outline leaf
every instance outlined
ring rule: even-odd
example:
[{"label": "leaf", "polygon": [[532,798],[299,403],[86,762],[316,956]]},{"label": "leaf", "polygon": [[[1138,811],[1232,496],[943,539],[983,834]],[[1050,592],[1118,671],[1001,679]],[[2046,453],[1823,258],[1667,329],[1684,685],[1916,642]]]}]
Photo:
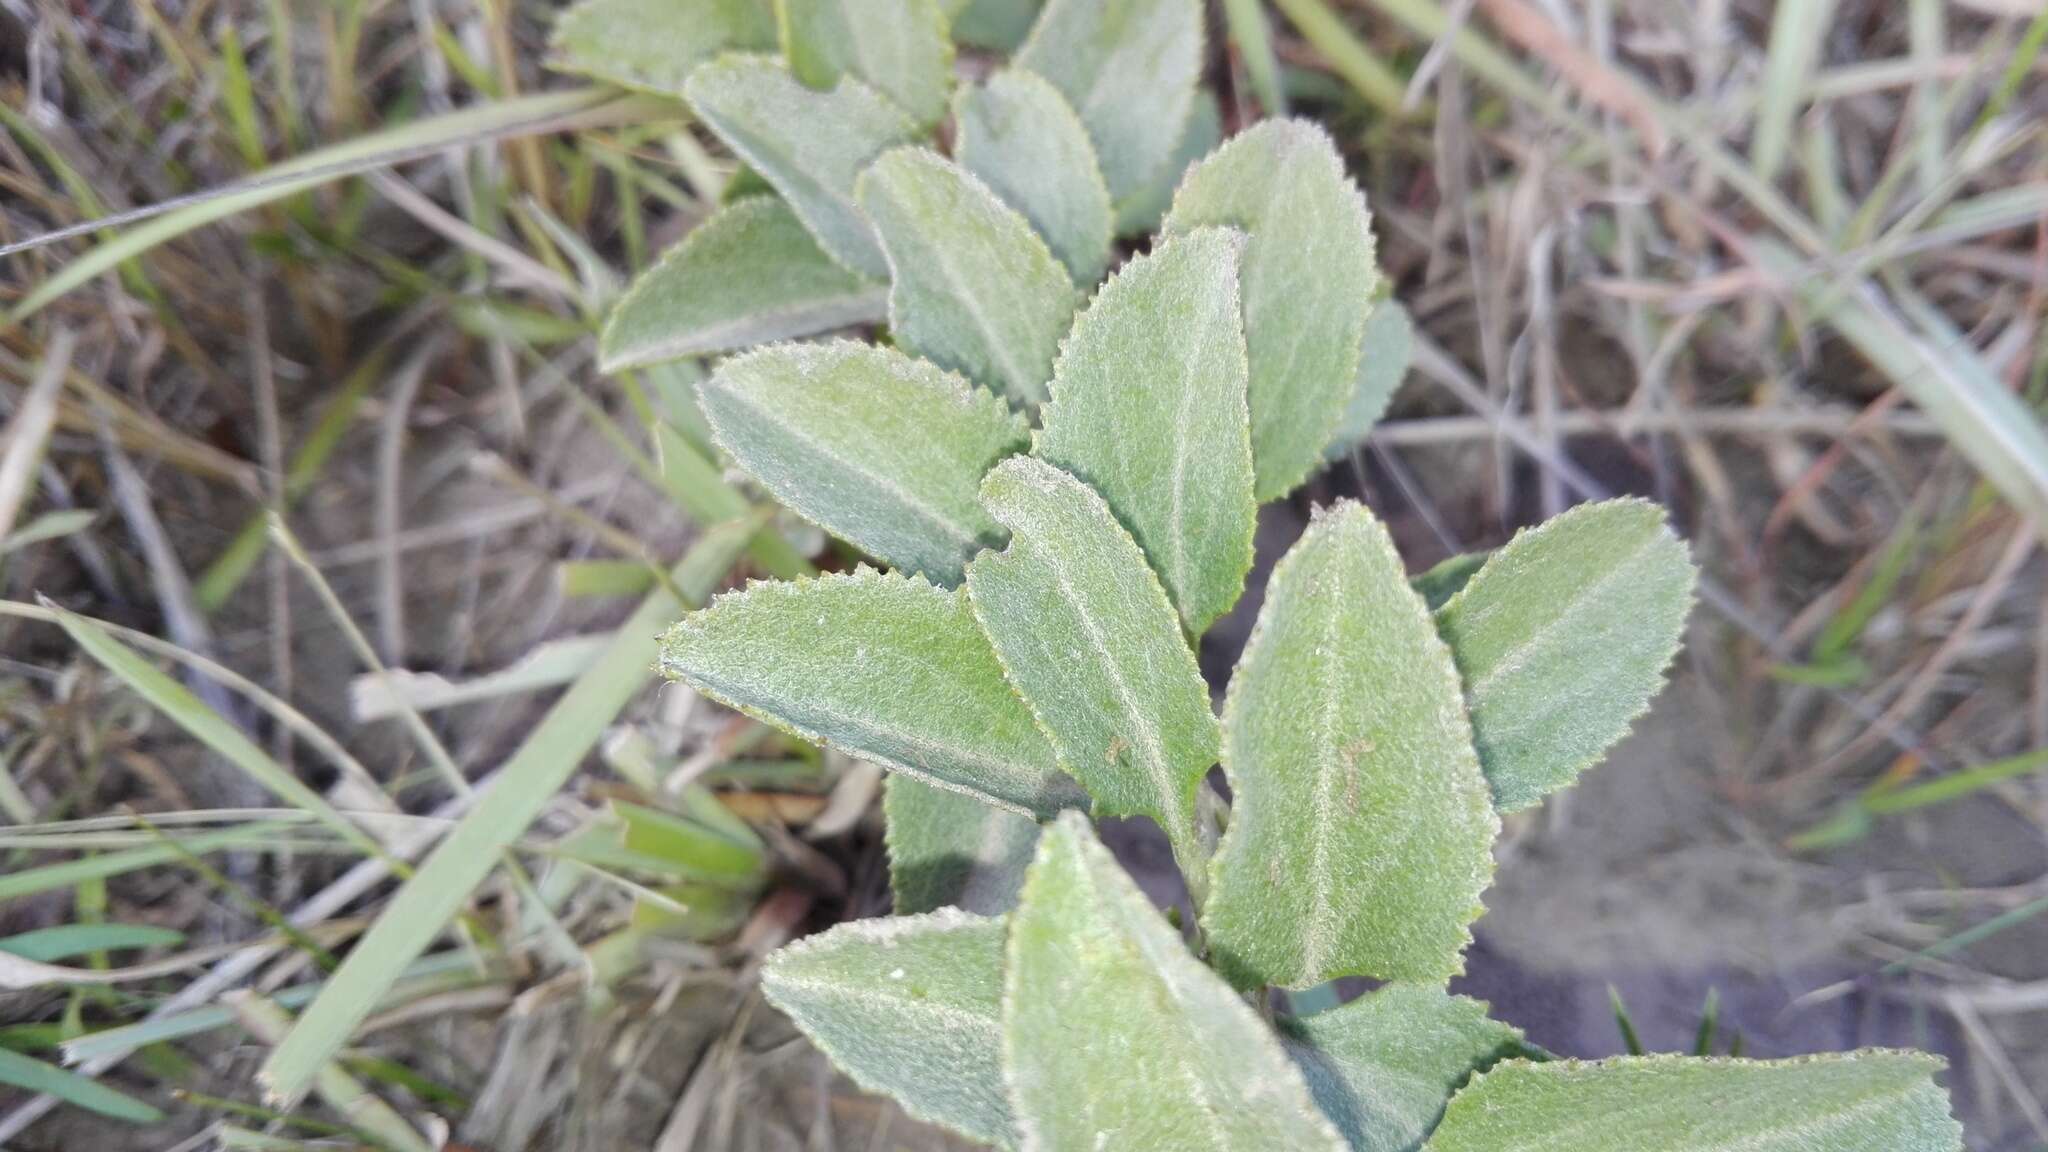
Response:
[{"label": "leaf", "polygon": [[1102,846],[1081,814],[1069,812],[1047,827],[1011,925],[1002,1003],[1005,1068],[1025,1147],[1035,1149],[1141,1149],[1146,1151],[1335,1152],[1346,1145],[1312,1103],[1303,1078],[1258,1015],[1196,957]]},{"label": "leaf", "polygon": [[1468,583],[1486,562],[1490,553],[1480,551],[1451,556],[1426,571],[1411,578],[1410,585],[1424,600],[1426,606],[1433,612],[1437,611]]},{"label": "leaf", "polygon": [[1017,52],[1013,64],[1043,76],[1063,93],[1089,131],[1112,202],[1118,205],[1146,188],[1149,180],[1165,168],[1187,121],[1203,54],[1202,7],[1193,0],[1048,0],[1026,43]]},{"label": "leaf", "polygon": [[1026,424],[999,399],[938,368],[890,349],[844,341],[776,346],[727,360],[700,388],[701,403],[721,445],[785,505],[903,572],[922,572],[938,583],[957,585],[967,559],[985,545],[1000,544],[1001,530],[977,502],[981,477],[995,461],[1025,447]]},{"label": "leaf", "polygon": [[1229,825],[1212,866],[1212,893],[1202,919],[1221,970],[1238,984],[1305,988],[1347,975],[1438,983],[1456,973],[1493,866],[1491,846],[1499,827],[1472,744],[1455,669],[1419,597],[1409,587],[1387,531],[1361,505],[1346,501],[1317,513],[1308,530],[1275,567],[1257,623],[1229,687],[1224,712],[1223,765],[1235,797]]},{"label": "leaf", "polygon": [[925,912],[947,906],[978,914],[999,914],[1012,908],[1038,838],[1038,825],[1032,820],[981,802],[978,798],[926,785],[899,773],[885,778],[884,795],[886,834],[895,911],[899,915]]},{"label": "leaf", "polygon": [[989,643],[976,626],[964,593],[944,590],[919,579],[864,570],[796,582],[757,583],[685,618],[662,638],[661,669],[739,710],[803,739],[838,747],[846,753],[1021,813],[1048,815],[1080,799],[1073,783],[1058,771],[1051,748],[1005,680]]},{"label": "leaf", "polygon": [[1150,816],[1165,830],[1184,869],[1201,881],[1194,801],[1202,777],[1216,761],[1218,733],[1207,690],[1166,595],[1137,545],[1098,494],[1064,471],[1031,457],[1012,457],[990,472],[981,489],[985,506],[1013,533],[1007,551],[982,553],[967,569],[967,586],[975,617],[990,639],[1006,673],[1057,749],[1060,765],[1089,791],[1097,815]]},{"label": "leaf", "polygon": [[1145,550],[1191,636],[1199,636],[1237,601],[1252,560],[1256,510],[1246,394],[1247,368],[1238,296],[1238,268],[1244,237],[1226,229],[1204,229],[1167,241],[1152,253],[1132,259],[1104,286],[1064,343],[1034,453],[1092,486]]},{"label": "leaf", "polygon": [[942,0],[953,13],[951,27],[953,39],[959,43],[1006,55],[1014,53],[1028,35],[1040,11],[1041,0]]},{"label": "leaf", "polygon": [[855,178],[888,148],[916,139],[917,126],[901,111],[861,81],[847,76],[830,92],[816,92],[802,85],[778,59],[736,54],[716,60],[693,71],[685,88],[691,105],[728,146],[775,187],[826,252],[851,271],[871,279],[884,279],[890,270],[872,230],[852,200]]},{"label": "leaf", "polygon": [[1283,1044],[1302,1071],[1319,1108],[1340,1128],[1354,1152],[1415,1152],[1439,1120],[1451,1095],[1474,1073],[1520,1051],[1518,1030],[1487,1018],[1485,1004],[1423,984],[1389,984],[1335,1009],[1290,1022],[1283,1026]]},{"label": "leaf", "polygon": [[821,249],[787,205],[775,197],[748,197],[723,209],[695,229],[632,285],[612,310],[599,341],[600,369],[609,373],[680,358],[742,349],[769,342],[806,336],[858,324],[878,323],[886,317],[887,286],[860,278],[837,264]]},{"label": "leaf", "polygon": [[626,87],[672,97],[679,95],[688,76],[699,65],[726,50],[769,50],[775,47],[776,28],[773,14],[766,0],[584,0],[561,14],[552,33],[550,66],[561,71],[585,75]]},{"label": "leaf", "polygon": [[49,1095],[61,1101],[100,1115],[138,1125],[152,1125],[164,1121],[164,1113],[154,1106],[82,1075],[36,1060],[5,1048],[0,1048],[0,1085],[34,1095]]},{"label": "leaf", "polygon": [[945,114],[952,78],[953,52],[946,16],[937,0],[775,0],[782,47],[794,76],[813,89],[830,89],[846,74],[866,82],[922,124],[933,124]]},{"label": "leaf", "polygon": [[1624,735],[1662,685],[1663,673],[1675,653],[1692,598],[1696,575],[1684,545],[1671,534],[1662,509],[1646,501],[1629,499],[1582,505],[1514,538],[1491,556],[1460,592],[1437,612],[1437,626],[1458,662],[1479,753],[1499,811],[1510,812],[1531,806],[1572,781]]},{"label": "leaf", "polygon": [[1174,195],[1189,168],[1215,150],[1222,140],[1221,110],[1214,91],[1201,87],[1196,93],[1185,129],[1167,165],[1151,178],[1143,189],[1119,203],[1116,214],[1115,229],[1118,235],[1141,236],[1156,231],[1169,209]]},{"label": "leaf", "polygon": [[1414,327],[1407,311],[1393,299],[1382,299],[1373,306],[1366,319],[1353,392],[1335,434],[1324,451],[1327,459],[1340,460],[1361,445],[1384,414],[1407,372],[1413,355]]},{"label": "leaf", "polygon": [[1004,921],[946,910],[927,914],[845,923],[776,951],[763,967],[763,993],[865,1090],[889,1095],[913,1116],[1003,1148],[1015,1147],[1014,1128],[1001,1070],[1001,1010]]},{"label": "leaf", "polygon": [[1479,1076],[1453,1099],[1426,1152],[1533,1152],[1538,1149],[1570,1149],[1576,1152],[1803,1152],[1880,1149],[1890,1152],[1961,1152],[1962,1132],[1934,1075],[1946,1066],[1939,1058],[1920,1053],[1868,1050],[1771,1062],[1674,1056],[1623,1057],[1594,1063],[1508,1061]]},{"label": "leaf", "polygon": [[0,938],[0,951],[30,961],[49,963],[97,952],[175,946],[184,942],[184,935],[172,929],[145,924],[98,923],[74,923],[54,926]]},{"label": "leaf", "polygon": [[1109,196],[1085,127],[1058,89],[1032,72],[1011,69],[992,76],[983,87],[963,88],[954,100],[955,158],[988,185],[998,197],[1022,213],[1068,270],[1073,283],[1087,290],[1101,281],[1110,253],[1113,220]]},{"label": "leaf", "polygon": [[1053,361],[1079,301],[1066,274],[1024,218],[969,173],[928,149],[906,148],[889,152],[860,176],[857,200],[880,236],[891,269],[890,322],[896,337],[909,349],[1026,404],[1043,400]]},{"label": "leaf", "polygon": [[1240,228],[1250,235],[1243,261],[1242,294],[1251,375],[1249,392],[1258,499],[1263,502],[1290,492],[1319,461],[1355,389],[1367,305],[1379,280],[1364,198],[1347,176],[1341,159],[1325,131],[1305,121],[1266,121],[1238,135],[1190,170],[1176,195],[1164,227],[1170,235],[1213,224]]}]

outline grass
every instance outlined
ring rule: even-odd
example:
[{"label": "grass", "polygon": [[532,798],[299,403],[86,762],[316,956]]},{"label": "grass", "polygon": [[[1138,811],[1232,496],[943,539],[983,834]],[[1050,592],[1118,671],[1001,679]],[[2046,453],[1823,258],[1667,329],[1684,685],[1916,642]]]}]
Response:
[{"label": "grass", "polygon": [[[769,1096],[746,968],[816,909],[873,910],[878,857],[865,834],[813,846],[762,815],[821,811],[837,765],[683,695],[650,692],[651,635],[685,605],[748,575],[792,575],[840,559],[725,479],[688,401],[691,366],[599,377],[592,336],[618,286],[713,204],[730,170],[672,104],[549,79],[535,10],[266,3],[128,6],[113,25],[40,5],[39,92],[0,87],[0,380],[0,950],[105,971],[213,948],[202,966],[131,982],[49,986],[1,1000],[0,1144],[161,1147],[215,1124],[225,1147],[294,1147],[331,1134],[386,1148],[420,1147],[438,1116],[478,1147],[705,1147],[796,1124]],[[2048,643],[2032,541],[2048,521],[2048,341],[2047,15],[1999,20],[1931,0],[1724,4],[1717,21],[1670,5],[1512,0],[1225,0],[1210,70],[1230,119],[1284,109],[1329,123],[1369,188],[1385,262],[1424,333],[1419,369],[1370,455],[1311,494],[1364,486],[1415,560],[1495,541],[1550,503],[1601,488],[1645,491],[1673,503],[1713,581],[1686,675],[1719,718],[1701,758],[1724,817],[1696,838],[1897,892],[1843,947],[1882,989],[1909,975],[1972,994],[2048,977],[1987,949],[2024,934],[2048,909],[2029,888],[1988,909],[1953,883],[1977,826],[2039,830],[2048,724]],[[1971,1056],[2048,1075],[2048,1053],[2005,1020],[1970,1021]],[[903,1136],[873,1103],[834,1093],[808,1139]],[[762,860],[767,880],[713,884],[725,852]],[[2001,1080],[2016,1139],[2038,1111]],[[1570,835],[1569,811],[1516,836]],[[649,855],[649,835],[713,855]]]}]

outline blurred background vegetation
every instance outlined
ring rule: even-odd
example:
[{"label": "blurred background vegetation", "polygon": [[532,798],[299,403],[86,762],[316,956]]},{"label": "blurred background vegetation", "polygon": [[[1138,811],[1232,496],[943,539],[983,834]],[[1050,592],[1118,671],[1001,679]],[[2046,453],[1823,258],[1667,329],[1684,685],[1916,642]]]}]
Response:
[{"label": "blurred background vegetation", "polygon": [[[735,171],[675,101],[593,87],[548,68],[554,5],[496,0],[0,0],[0,785],[0,1146],[121,1148],[825,1149],[945,1146],[836,1078],[752,992],[758,958],[795,934],[887,906],[873,770],[797,745],[650,676],[654,626],[722,586],[849,560],[720,474],[691,406],[692,363],[607,378],[594,368],[595,331],[622,284],[714,208]],[[1369,442],[1261,523],[1259,578],[1319,500],[1364,494],[1420,569],[1593,496],[1634,491],[1668,504],[1708,575],[1680,671],[1636,736],[1567,800],[1515,820],[1464,986],[1553,1050],[1690,1049],[1701,1026],[1759,1056],[1884,1041],[1943,1051],[1974,1148],[2048,1148],[2048,559],[2048,442],[2037,416],[2048,393],[2048,6],[2032,0],[1227,0],[1214,7],[1208,66],[1226,130],[1283,111],[1326,123],[1369,193],[1384,265],[1419,324],[1415,371]],[[298,1112],[271,1113],[251,1073],[425,849],[451,835],[490,877],[410,926],[442,944],[391,986],[357,990],[376,1009]],[[1257,596],[1212,635],[1204,666],[1228,668]]]}]

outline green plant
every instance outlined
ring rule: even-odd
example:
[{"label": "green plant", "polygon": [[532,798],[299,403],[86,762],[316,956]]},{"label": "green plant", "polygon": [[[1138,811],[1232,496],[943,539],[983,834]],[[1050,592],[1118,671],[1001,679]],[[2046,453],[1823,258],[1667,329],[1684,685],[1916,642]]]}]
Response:
[{"label": "green plant", "polygon": [[[663,638],[662,668],[752,717],[891,769],[885,809],[897,917],[842,926],[782,950],[764,970],[766,993],[854,1078],[923,1117],[995,1146],[1056,1149],[1916,1148],[1960,1147],[1930,1056],[1882,1051],[1774,1062],[1656,1056],[1585,1063],[1549,1060],[1473,1001],[1447,994],[1491,875],[1500,813],[1533,806],[1600,758],[1655,695],[1692,598],[1693,567],[1656,507],[1632,500],[1578,507],[1483,558],[1460,557],[1410,582],[1385,530],[1360,504],[1325,508],[1279,565],[1218,718],[1191,647],[1244,589],[1257,504],[1291,492],[1333,449],[1370,428],[1399,377],[1408,332],[1380,291],[1365,203],[1320,129],[1278,120],[1191,151],[1202,16],[1193,0],[1051,0],[1023,35],[1011,68],[951,96],[954,157],[926,146],[949,102],[948,4],[782,2],[775,30],[784,53],[683,61],[677,74],[701,119],[761,177],[630,291],[607,325],[602,355],[614,369],[885,321],[894,344],[775,344],[725,361],[699,389],[708,429],[732,459],[782,502],[889,568],[754,585],[686,618]],[[1163,829],[1190,895],[1179,926],[1151,905],[1096,838],[1088,815],[1146,817]],[[1302,993],[1349,975],[1387,982],[1358,1001],[1319,1013],[1275,1013],[1276,989]],[[767,47],[772,29],[739,2],[693,52]],[[564,25],[571,51],[603,41],[629,0],[598,0]],[[1145,231],[1163,199],[1159,239],[1092,293],[1118,235]],[[1207,782],[1220,763],[1230,800]]]}]

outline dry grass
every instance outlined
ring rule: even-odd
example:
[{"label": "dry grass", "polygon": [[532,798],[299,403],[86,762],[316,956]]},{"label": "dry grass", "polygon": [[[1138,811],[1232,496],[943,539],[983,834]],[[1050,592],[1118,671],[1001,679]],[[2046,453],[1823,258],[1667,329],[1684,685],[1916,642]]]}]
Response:
[{"label": "dry grass", "polygon": [[[2048,909],[2048,785],[2023,755],[2048,746],[2048,633],[2039,545],[2048,471],[1999,420],[1941,398],[1990,388],[2034,406],[2048,387],[2048,62],[2026,3],[1284,0],[1264,12],[1272,69],[1252,36],[1213,61],[1233,123],[1276,98],[1336,129],[1373,201],[1384,261],[1425,334],[1414,377],[1366,455],[1303,499],[1359,485],[1393,521],[1416,568],[1602,491],[1644,491],[1673,506],[1712,582],[1684,674],[1694,806],[1655,851],[1798,883],[1852,965],[1844,983],[1793,988],[1810,1005],[1849,993],[1910,1000],[1955,1021],[1973,1139],[1988,1149],[2048,1141],[2037,1087],[2048,1072],[2039,914]],[[381,908],[401,870],[533,732],[550,688],[582,672],[590,648],[555,641],[602,633],[719,516],[648,466],[665,382],[598,377],[591,328],[618,282],[705,214],[723,166],[666,111],[611,107],[539,121],[270,202],[156,248],[0,332],[0,532],[46,531],[0,556],[0,591],[133,627],[247,677],[274,705],[204,664],[178,665],[184,685],[262,753],[362,821],[391,859],[356,853],[158,713],[34,612],[0,617],[0,884],[91,851],[157,853],[153,864],[0,900],[0,936],[58,924],[147,924],[184,933],[183,943],[65,960],[93,969],[181,955],[191,967],[113,984],[0,992],[0,1048],[52,1061],[57,1043],[244,987],[290,1005]],[[500,871],[468,907],[441,971],[415,974],[362,1032],[344,1071],[415,1131],[484,1148],[896,1148],[917,1137],[885,1108],[846,1091],[748,992],[753,961],[807,923],[879,909],[884,885],[870,826],[844,823],[862,780],[681,693],[637,692],[602,748],[513,845],[526,876]],[[540,67],[547,12],[500,3],[8,3],[0,6],[0,244],[226,186],[283,159],[414,119],[563,86]],[[661,903],[641,886],[559,865],[560,845],[621,800],[673,802],[694,781],[762,827],[773,873],[760,904],[639,953],[626,933]],[[28,1149],[217,1139],[223,1126],[312,1141],[345,1121],[330,1105],[272,1117],[253,1091],[256,1035],[223,1018],[215,1029],[84,1067],[169,1117],[145,1129],[0,1089],[0,1142]],[[96,232],[5,257],[0,304],[14,305],[93,245]],[[472,702],[445,706],[416,681],[374,722],[353,705],[380,664],[471,685]],[[1568,806],[1517,833],[1530,862],[1605,830]],[[319,581],[266,542],[262,511],[280,511]],[[540,670],[512,685],[481,678],[533,656]]]}]

